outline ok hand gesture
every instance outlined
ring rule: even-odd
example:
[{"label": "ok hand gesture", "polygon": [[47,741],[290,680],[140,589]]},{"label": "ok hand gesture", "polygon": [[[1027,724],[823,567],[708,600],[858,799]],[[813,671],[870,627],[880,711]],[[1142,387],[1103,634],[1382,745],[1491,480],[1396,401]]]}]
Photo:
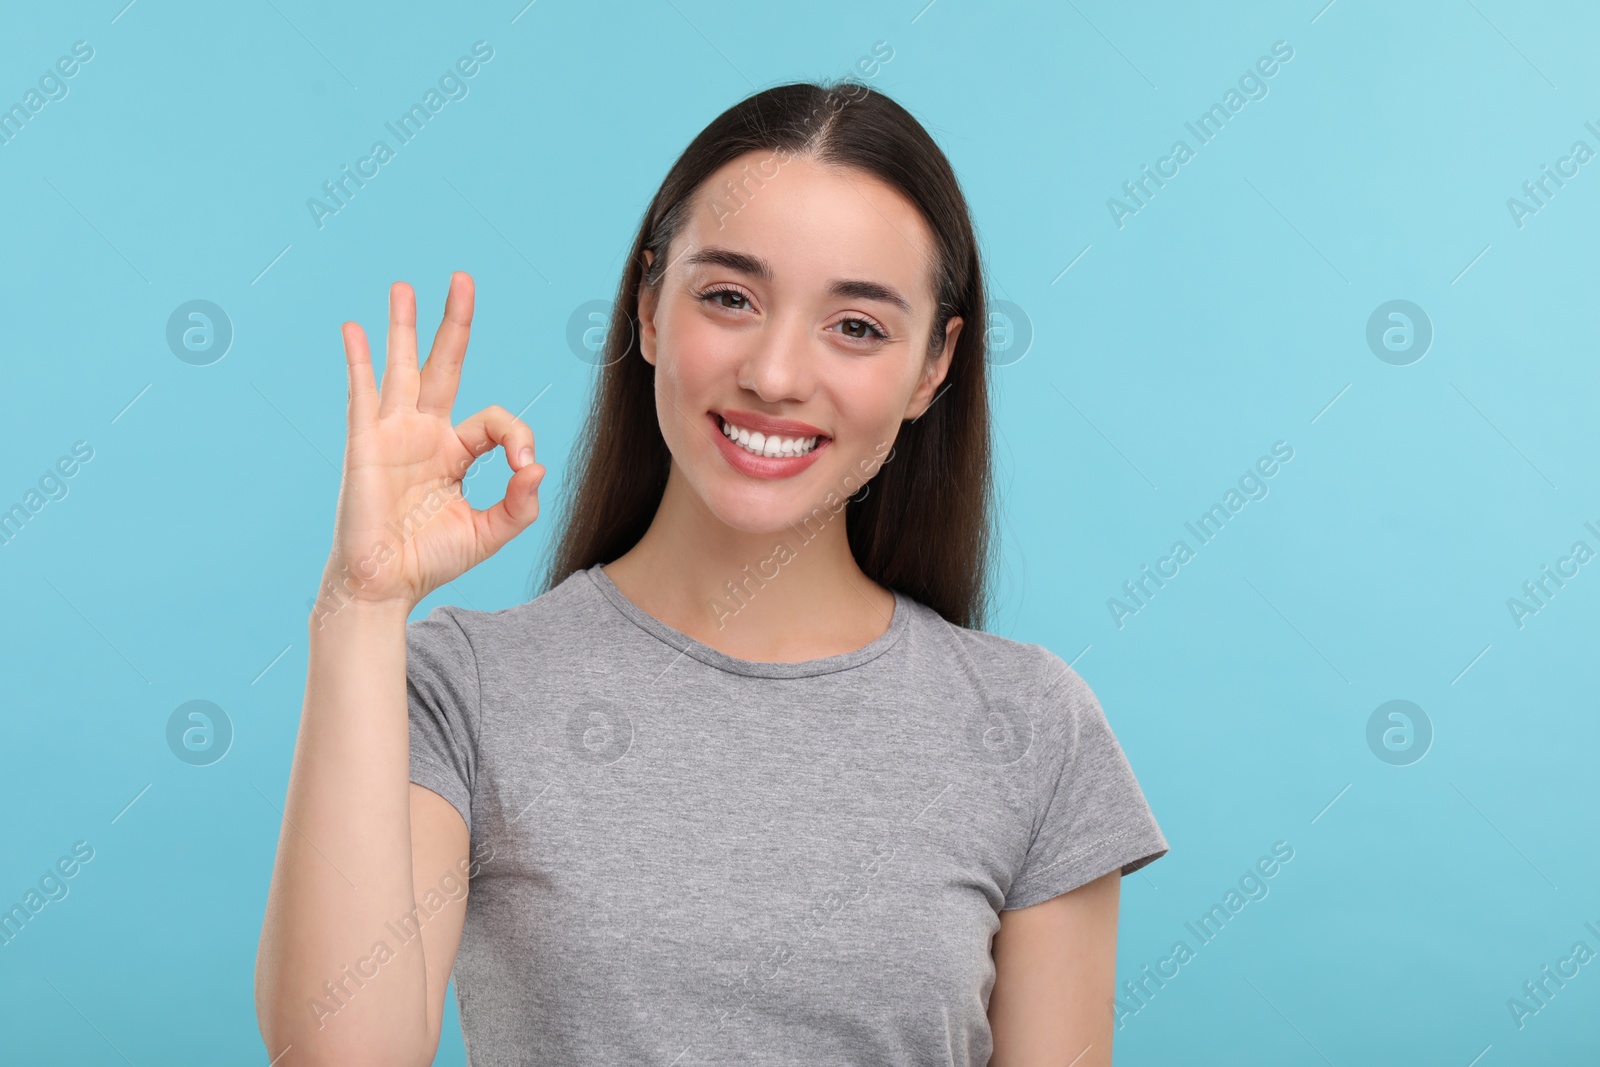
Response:
[{"label": "ok hand gesture", "polygon": [[[390,291],[387,358],[381,391],[377,388],[367,340],[361,325],[347,321],[342,327],[349,382],[347,438],[333,545],[319,597],[318,619],[350,602],[396,606],[407,612],[428,593],[489,557],[531,524],[539,514],[538,488],[546,469],[535,461],[533,431],[498,404],[481,410],[456,426],[450,422],[474,310],[474,283],[468,273],[456,272],[452,277],[443,317],[425,365],[419,369],[415,294],[407,283],[395,282]],[[474,459],[500,445],[513,472],[502,500],[486,510],[473,509],[462,495],[461,481]]]}]

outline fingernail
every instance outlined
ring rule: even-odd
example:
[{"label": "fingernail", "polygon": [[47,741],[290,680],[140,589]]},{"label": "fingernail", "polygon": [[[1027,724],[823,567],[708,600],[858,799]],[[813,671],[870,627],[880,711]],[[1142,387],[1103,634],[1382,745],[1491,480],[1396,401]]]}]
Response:
[{"label": "fingernail", "polygon": [[533,448],[525,447],[518,453],[518,458],[519,466],[525,466],[534,459],[534,453]]}]

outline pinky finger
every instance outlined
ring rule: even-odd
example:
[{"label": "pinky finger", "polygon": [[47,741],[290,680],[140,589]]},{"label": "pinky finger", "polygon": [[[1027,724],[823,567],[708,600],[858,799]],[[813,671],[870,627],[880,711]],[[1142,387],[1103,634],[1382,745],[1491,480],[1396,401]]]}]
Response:
[{"label": "pinky finger", "polygon": [[367,425],[375,419],[378,406],[377,390],[368,341],[361,326],[354,322],[345,322],[341,328],[347,363],[347,389],[349,421],[351,425]]}]

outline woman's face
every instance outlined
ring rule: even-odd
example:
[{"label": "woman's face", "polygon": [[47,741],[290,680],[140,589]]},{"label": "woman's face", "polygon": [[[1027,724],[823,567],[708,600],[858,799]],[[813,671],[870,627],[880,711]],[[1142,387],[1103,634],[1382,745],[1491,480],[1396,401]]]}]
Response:
[{"label": "woman's face", "polygon": [[733,160],[700,186],[685,224],[667,251],[668,266],[656,289],[644,288],[639,303],[642,354],[654,366],[658,419],[676,468],[708,510],[731,528],[754,533],[773,532],[817,515],[816,508],[839,509],[885,462],[903,421],[919,417],[936,398],[963,322],[952,317],[942,350],[930,362],[927,346],[936,308],[932,287],[936,258],[933,238],[917,209],[894,189],[862,171],[822,166],[805,157],[761,151]]}]

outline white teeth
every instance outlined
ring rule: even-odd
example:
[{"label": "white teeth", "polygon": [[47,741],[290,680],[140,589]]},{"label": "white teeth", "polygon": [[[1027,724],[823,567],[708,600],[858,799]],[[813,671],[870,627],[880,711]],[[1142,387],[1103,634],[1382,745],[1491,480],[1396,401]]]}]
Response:
[{"label": "white teeth", "polygon": [[815,437],[801,438],[787,438],[766,435],[758,431],[754,432],[742,427],[737,427],[721,418],[721,427],[724,434],[748,452],[769,457],[803,456],[815,448],[819,438]]}]

